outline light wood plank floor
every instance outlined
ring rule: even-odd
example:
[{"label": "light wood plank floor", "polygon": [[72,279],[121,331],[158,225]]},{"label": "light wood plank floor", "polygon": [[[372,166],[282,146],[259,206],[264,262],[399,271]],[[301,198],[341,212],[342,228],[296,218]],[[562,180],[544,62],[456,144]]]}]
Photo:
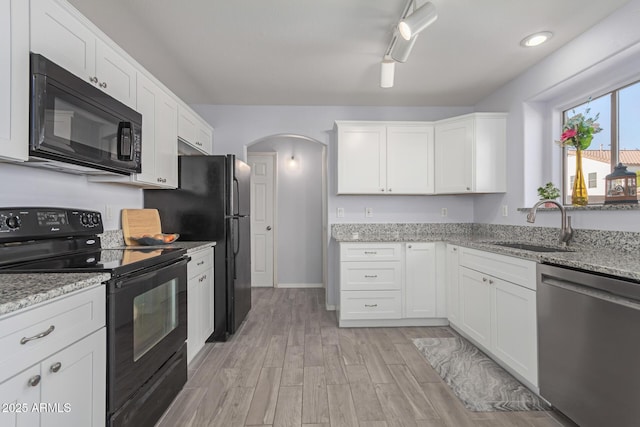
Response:
[{"label": "light wood plank floor", "polygon": [[238,332],[226,343],[207,344],[189,367],[189,379],[185,387],[158,423],[158,427],[304,426],[325,427],[351,426],[372,427],[415,426],[453,427],[484,426],[508,427],[512,426],[547,427],[570,426],[568,422],[552,412],[496,412],[480,413],[467,411],[413,345],[410,339],[422,337],[452,336],[450,329],[445,327],[389,328],[338,328],[335,313],[325,311],[324,289],[253,289],[253,308]]}]

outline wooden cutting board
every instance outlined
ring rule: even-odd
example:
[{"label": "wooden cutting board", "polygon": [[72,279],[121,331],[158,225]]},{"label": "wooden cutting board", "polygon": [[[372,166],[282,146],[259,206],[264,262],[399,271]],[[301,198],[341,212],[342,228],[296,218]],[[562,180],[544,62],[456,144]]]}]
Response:
[{"label": "wooden cutting board", "polygon": [[122,226],[125,243],[128,246],[135,246],[139,244],[130,238],[132,237],[141,237],[144,235],[153,235],[161,233],[161,225],[159,213],[157,209],[123,209],[121,214]]}]

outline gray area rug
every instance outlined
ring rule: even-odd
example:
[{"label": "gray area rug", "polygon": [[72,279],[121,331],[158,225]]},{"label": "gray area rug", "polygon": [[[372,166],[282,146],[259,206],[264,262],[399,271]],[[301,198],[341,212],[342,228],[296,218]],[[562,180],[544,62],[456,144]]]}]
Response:
[{"label": "gray area rug", "polygon": [[547,410],[551,409],[544,401],[524,386],[506,371],[464,338],[457,336],[452,338],[419,338],[413,340],[414,344],[462,402],[467,409],[477,412],[494,411],[526,411]]}]

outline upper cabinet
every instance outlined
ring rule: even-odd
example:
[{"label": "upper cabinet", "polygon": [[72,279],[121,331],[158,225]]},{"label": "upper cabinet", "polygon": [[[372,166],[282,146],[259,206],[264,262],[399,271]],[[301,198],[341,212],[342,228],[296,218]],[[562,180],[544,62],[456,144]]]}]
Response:
[{"label": "upper cabinet", "polygon": [[506,113],[475,113],[436,122],[336,122],[337,138],[337,194],[401,194],[406,195],[439,194],[489,193],[506,191]]},{"label": "upper cabinet", "polygon": [[338,145],[338,194],[432,194],[434,190],[433,176],[434,152],[433,127],[428,124],[396,122],[385,123],[375,122],[336,122]]},{"label": "upper cabinet", "polygon": [[192,153],[197,154],[212,154],[213,150],[213,134],[211,126],[197,117],[190,109],[183,104],[178,104],[178,139],[187,146],[184,151],[186,155]]},{"label": "upper cabinet", "polygon": [[441,194],[468,193],[493,193],[506,191],[506,114],[498,113],[475,113],[440,121],[435,123],[435,159],[438,166],[435,170],[435,192]]},{"label": "upper cabinet", "polygon": [[111,96],[132,108],[136,108],[136,67],[134,63],[118,52],[102,39],[76,14],[71,13],[66,2],[61,2],[50,0],[31,0],[31,51],[41,54],[76,75],[99,88]]},{"label": "upper cabinet", "polygon": [[0,158],[7,160],[24,161],[28,158],[29,93],[29,2],[22,0],[0,0]]}]

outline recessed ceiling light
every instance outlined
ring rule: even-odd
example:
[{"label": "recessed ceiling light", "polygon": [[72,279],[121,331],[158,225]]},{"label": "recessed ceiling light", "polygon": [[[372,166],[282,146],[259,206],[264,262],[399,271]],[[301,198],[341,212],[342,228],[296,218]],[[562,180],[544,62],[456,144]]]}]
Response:
[{"label": "recessed ceiling light", "polygon": [[550,39],[553,35],[553,33],[548,31],[543,31],[545,32],[540,32],[532,34],[524,38],[520,43],[521,46],[526,47],[532,47],[537,46],[545,42]]}]

